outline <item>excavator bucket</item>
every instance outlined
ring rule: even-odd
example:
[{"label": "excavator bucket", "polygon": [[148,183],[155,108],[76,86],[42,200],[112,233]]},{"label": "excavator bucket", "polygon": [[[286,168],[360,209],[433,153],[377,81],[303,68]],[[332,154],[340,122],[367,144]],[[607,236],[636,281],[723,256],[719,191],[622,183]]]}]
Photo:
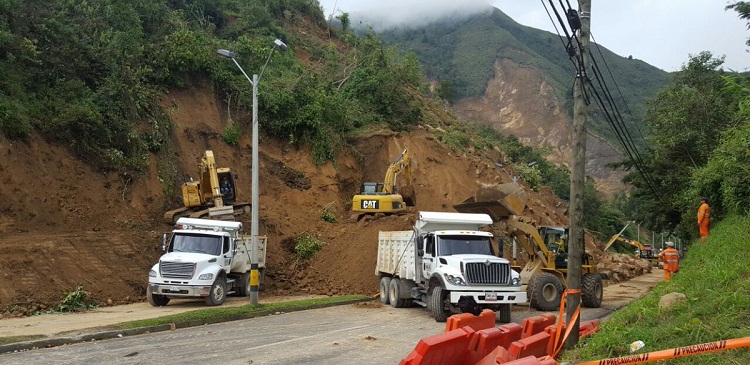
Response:
[{"label": "excavator bucket", "polygon": [[408,206],[416,206],[416,194],[413,185],[406,185],[402,187],[401,187],[399,191],[399,192],[403,199],[405,205]]},{"label": "excavator bucket", "polygon": [[507,218],[512,215],[521,215],[525,208],[526,200],[526,196],[521,186],[517,183],[504,183],[506,184],[483,185],[478,189],[476,195],[465,200],[464,202],[454,205],[454,209],[459,212],[466,213],[486,213],[496,222]]}]

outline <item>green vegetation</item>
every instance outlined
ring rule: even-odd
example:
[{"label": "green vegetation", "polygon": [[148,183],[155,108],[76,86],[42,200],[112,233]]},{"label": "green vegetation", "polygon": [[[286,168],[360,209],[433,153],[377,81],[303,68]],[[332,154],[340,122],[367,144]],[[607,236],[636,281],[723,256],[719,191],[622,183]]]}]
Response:
[{"label": "green vegetation", "polygon": [[345,296],[340,296],[284,302],[272,303],[265,304],[261,303],[257,306],[248,305],[232,307],[227,306],[215,308],[209,308],[156,318],[126,322],[115,326],[118,328],[124,329],[184,322],[228,319],[240,317],[250,318],[254,315],[262,315],[270,313],[308,309],[312,307],[319,307],[331,305],[338,303],[369,299],[368,297],[359,295],[349,295]]},{"label": "green vegetation", "polygon": [[309,233],[305,233],[294,239],[294,250],[298,257],[302,259],[308,259],[312,257],[325,246],[325,243]]},{"label": "green vegetation", "polygon": [[28,336],[16,336],[4,337],[0,337],[0,345],[4,345],[14,343],[29,341],[37,340],[45,338],[47,336],[41,335],[32,335]]},{"label": "green vegetation", "polygon": [[66,297],[50,312],[78,312],[93,309],[97,307],[96,303],[89,296],[87,292],[83,290],[83,288],[80,284],[76,289],[66,294]]},{"label": "green vegetation", "polygon": [[[586,339],[574,350],[562,354],[565,361],[584,361],[629,355],[629,343],[639,340],[645,341],[646,347],[636,353],[641,353],[728,339],[750,336],[750,329],[746,322],[750,315],[750,303],[747,299],[750,295],[750,262],[741,254],[747,250],[747,243],[750,239],[750,216],[730,215],[713,228],[706,246],[696,243],[691,246],[681,264],[680,271],[668,282],[661,283],[647,296],[619,311],[601,325],[598,333]],[[745,364],[750,362],[750,349],[717,352],[712,354],[692,356],[663,362],[667,364],[699,364],[726,365]],[[668,309],[660,309],[658,303],[662,295],[677,291],[686,295],[687,301]]]},{"label": "green vegetation", "polygon": [[322,220],[329,223],[336,223],[337,221],[335,214],[328,210],[329,209],[324,208],[321,213],[321,220]]},{"label": "green vegetation", "polygon": [[[644,156],[645,169],[654,181],[653,188],[636,170],[632,170],[625,180],[635,186],[626,210],[629,215],[643,217],[648,227],[658,227],[675,232],[680,237],[686,239],[697,236],[695,217],[700,197],[707,197],[712,207],[712,220],[720,219],[724,214],[746,214],[750,205],[750,180],[747,173],[750,169],[750,110],[747,106],[750,99],[750,82],[747,75],[728,73],[721,69],[723,58],[715,58],[707,51],[691,58],[681,71],[675,73],[675,81],[660,91],[659,95],[650,103],[648,112],[644,121],[651,136],[649,140],[651,148]],[[629,160],[626,165],[633,166]]]}]

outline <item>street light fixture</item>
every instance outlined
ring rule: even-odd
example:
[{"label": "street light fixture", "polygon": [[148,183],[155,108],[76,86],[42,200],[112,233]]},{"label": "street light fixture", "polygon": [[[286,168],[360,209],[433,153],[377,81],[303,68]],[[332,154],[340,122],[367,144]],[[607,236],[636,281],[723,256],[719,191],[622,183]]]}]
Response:
[{"label": "street light fixture", "polygon": [[258,178],[259,172],[258,151],[259,147],[258,138],[258,83],[275,49],[278,47],[281,53],[287,50],[287,45],[279,39],[276,39],[265,63],[261,70],[260,75],[254,74],[252,79],[248,76],[236,60],[234,52],[224,49],[220,49],[216,52],[220,55],[231,59],[250,83],[251,83],[253,92],[252,129],[252,173],[251,224],[251,255],[250,296],[251,305],[258,306],[259,277],[258,240],[259,210],[259,187]]}]

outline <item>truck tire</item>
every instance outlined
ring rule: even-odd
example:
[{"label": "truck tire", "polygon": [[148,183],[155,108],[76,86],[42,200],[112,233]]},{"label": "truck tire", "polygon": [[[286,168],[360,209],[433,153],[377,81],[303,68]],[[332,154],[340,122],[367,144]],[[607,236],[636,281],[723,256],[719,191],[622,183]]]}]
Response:
[{"label": "truck tire", "polygon": [[380,285],[379,292],[380,302],[383,304],[389,304],[389,294],[391,278],[385,276],[380,279]]},{"label": "truck tire", "polygon": [[406,306],[406,299],[401,299],[400,294],[401,284],[399,278],[394,278],[390,280],[389,287],[388,296],[388,300],[391,306],[395,308],[402,308]]},{"label": "truck tire", "polygon": [[226,298],[226,283],[224,278],[220,277],[215,280],[210,290],[209,296],[205,298],[206,304],[212,306],[218,306],[223,304]]},{"label": "truck tire", "polygon": [[512,310],[511,304],[501,304],[498,309],[497,312],[497,319],[502,323],[510,323],[511,321],[511,308]]},{"label": "truck tire", "polygon": [[430,297],[430,301],[429,306],[432,312],[434,319],[438,322],[446,322],[448,317],[450,316],[450,310],[446,308],[445,302],[446,296],[442,287],[436,286],[432,288]]},{"label": "truck tire", "polygon": [[536,273],[531,292],[530,303],[532,307],[542,311],[553,311],[559,309],[563,289],[562,284],[559,278],[553,274],[545,272]]},{"label": "truck tire", "polygon": [[601,306],[603,299],[603,286],[601,276],[598,274],[590,273],[583,276],[581,285],[582,303],[583,307],[598,308]]},{"label": "truck tire", "polygon": [[241,297],[245,297],[249,296],[250,292],[250,272],[246,272],[241,275],[237,284],[237,295]]},{"label": "truck tire", "polygon": [[147,293],[147,301],[153,306],[158,307],[165,306],[169,303],[170,299],[170,298],[167,297],[162,295],[154,294],[152,293],[150,289],[148,289],[146,295]]}]

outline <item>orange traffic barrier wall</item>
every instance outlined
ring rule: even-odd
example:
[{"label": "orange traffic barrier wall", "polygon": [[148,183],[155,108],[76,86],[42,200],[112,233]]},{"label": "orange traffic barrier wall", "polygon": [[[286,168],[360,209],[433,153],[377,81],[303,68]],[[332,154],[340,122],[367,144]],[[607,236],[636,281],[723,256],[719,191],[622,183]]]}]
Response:
[{"label": "orange traffic barrier wall", "polygon": [[466,364],[485,365],[491,365],[504,364],[509,361],[509,354],[507,349],[499,346],[478,361],[470,362],[466,362]]},{"label": "orange traffic barrier wall", "polygon": [[534,356],[528,356],[520,359],[513,360],[503,363],[499,363],[497,364],[510,365],[559,365],[555,360],[549,357],[538,358]]},{"label": "orange traffic barrier wall", "polygon": [[524,319],[521,326],[523,327],[521,339],[526,338],[544,331],[546,327],[555,323],[557,318],[555,315],[549,314],[541,314],[543,315],[528,318]]},{"label": "orange traffic barrier wall", "polygon": [[[547,349],[547,355],[552,356],[556,355],[554,350],[560,347],[560,343],[564,340],[563,335],[566,329],[566,324],[562,323],[560,328],[561,334],[558,338],[558,343],[555,343],[558,325],[556,324],[548,326],[543,330],[550,335],[550,340]],[[598,331],[598,327],[599,319],[593,319],[595,320],[583,321],[579,324],[579,338],[582,339],[589,335]]]},{"label": "orange traffic barrier wall", "polygon": [[511,343],[520,339],[521,328],[518,324],[511,323],[495,328],[496,327],[481,330],[474,333],[470,340],[467,354],[464,363],[469,364],[473,364],[486,357],[486,355],[494,351],[499,347],[507,350]]},{"label": "orange traffic barrier wall", "polygon": [[530,356],[541,357],[547,356],[547,351],[548,345],[551,340],[550,335],[545,332],[540,332],[512,343],[509,348],[510,358],[513,359],[519,359]]},{"label": "orange traffic barrier wall", "polygon": [[493,328],[495,324],[496,316],[495,312],[489,309],[484,309],[478,317],[470,313],[455,314],[449,317],[446,323],[445,332],[468,326],[477,331],[489,328]]},{"label": "orange traffic barrier wall", "polygon": [[475,331],[469,327],[465,327],[454,330],[437,335],[421,339],[415,349],[405,358],[400,363],[400,365],[458,365],[463,364],[463,360],[468,350],[469,340]]}]

